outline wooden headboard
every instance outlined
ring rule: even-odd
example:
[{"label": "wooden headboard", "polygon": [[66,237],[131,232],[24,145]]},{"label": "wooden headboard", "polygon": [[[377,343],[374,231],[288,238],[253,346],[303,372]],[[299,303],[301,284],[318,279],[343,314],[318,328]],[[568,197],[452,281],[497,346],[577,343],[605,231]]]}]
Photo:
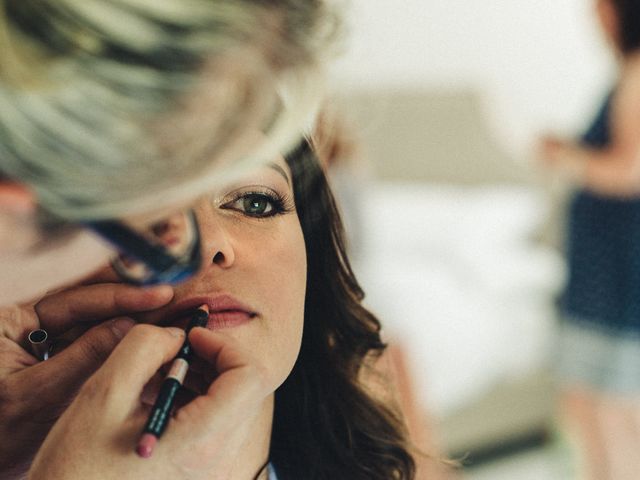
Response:
[{"label": "wooden headboard", "polygon": [[479,95],[472,91],[442,91],[438,90],[408,91],[373,90],[369,91],[354,91],[336,96],[332,101],[352,125],[361,138],[366,158],[378,178],[385,180],[405,180],[467,184],[518,183],[531,181],[531,172],[506,154],[492,137],[483,113]]}]

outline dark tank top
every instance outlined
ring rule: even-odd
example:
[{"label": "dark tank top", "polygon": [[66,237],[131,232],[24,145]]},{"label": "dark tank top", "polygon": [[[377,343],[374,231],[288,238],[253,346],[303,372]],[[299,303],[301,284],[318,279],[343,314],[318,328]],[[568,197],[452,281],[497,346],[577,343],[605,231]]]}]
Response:
[{"label": "dark tank top", "polygon": [[[640,333],[640,199],[619,199],[598,195],[582,189],[576,193],[570,205],[567,241],[567,251],[569,274],[568,283],[562,299],[562,307],[570,321],[594,323],[612,333],[635,331]],[[592,148],[605,148],[611,140],[610,126],[612,94],[608,94],[592,124],[581,138],[582,143]]]}]

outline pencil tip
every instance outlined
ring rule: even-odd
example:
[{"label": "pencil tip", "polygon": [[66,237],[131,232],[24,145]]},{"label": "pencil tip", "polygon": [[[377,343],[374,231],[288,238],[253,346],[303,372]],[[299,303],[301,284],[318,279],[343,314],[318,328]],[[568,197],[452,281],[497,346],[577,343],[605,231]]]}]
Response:
[{"label": "pencil tip", "polygon": [[136,451],[139,456],[143,458],[147,458],[151,457],[156,443],[157,443],[157,438],[153,435],[148,433],[144,433],[140,439],[137,446]]}]

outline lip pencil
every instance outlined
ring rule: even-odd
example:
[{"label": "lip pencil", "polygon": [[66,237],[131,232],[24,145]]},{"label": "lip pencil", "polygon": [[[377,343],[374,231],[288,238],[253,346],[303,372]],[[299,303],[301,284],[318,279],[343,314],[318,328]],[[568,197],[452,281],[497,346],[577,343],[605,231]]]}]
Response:
[{"label": "lip pencil", "polygon": [[185,330],[186,336],[183,345],[173,361],[170,369],[162,384],[159,392],[136,448],[136,452],[140,457],[149,458],[152,454],[157,441],[163,433],[169,421],[176,395],[180,388],[188,371],[192,355],[192,348],[188,341],[188,335],[192,328],[206,326],[209,314],[209,307],[204,303],[195,312]]}]

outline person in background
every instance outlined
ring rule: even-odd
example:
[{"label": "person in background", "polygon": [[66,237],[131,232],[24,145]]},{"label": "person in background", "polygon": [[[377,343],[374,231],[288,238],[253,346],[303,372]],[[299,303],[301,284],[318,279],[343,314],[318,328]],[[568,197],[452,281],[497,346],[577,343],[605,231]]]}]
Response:
[{"label": "person in background", "polygon": [[[0,393],[0,479],[21,477],[36,452],[26,446],[42,439],[82,385],[134,325],[124,314],[158,308],[171,300],[174,290],[166,284],[142,289],[122,284],[98,285],[87,283],[65,296],[64,307],[49,309],[39,300],[45,293],[88,275],[120,251],[142,255],[142,264],[169,266],[143,278],[122,277],[151,284],[182,281],[181,275],[197,271],[199,256],[188,256],[188,261],[147,248],[149,233],[170,212],[179,211],[218,182],[225,181],[252,165],[272,159],[275,152],[286,151],[299,139],[318,102],[322,64],[339,30],[336,10],[322,0],[228,1],[210,0],[112,1],[0,0],[0,261],[4,268],[0,280]],[[54,334],[75,327],[93,326],[67,349],[44,363],[24,352],[28,332],[40,326]],[[170,349],[180,339],[165,332],[165,347]],[[142,365],[131,364],[132,374],[145,369]]]},{"label": "person in background", "polygon": [[541,145],[543,160],[547,166],[566,176],[578,186],[570,205],[567,238],[568,280],[561,302],[561,323],[559,344],[560,414],[578,441],[586,478],[596,480],[640,478],[640,364],[640,0],[596,0],[599,21],[619,64],[619,74],[615,85],[604,101],[591,125],[578,141],[568,141],[552,137],[545,138]]}]

